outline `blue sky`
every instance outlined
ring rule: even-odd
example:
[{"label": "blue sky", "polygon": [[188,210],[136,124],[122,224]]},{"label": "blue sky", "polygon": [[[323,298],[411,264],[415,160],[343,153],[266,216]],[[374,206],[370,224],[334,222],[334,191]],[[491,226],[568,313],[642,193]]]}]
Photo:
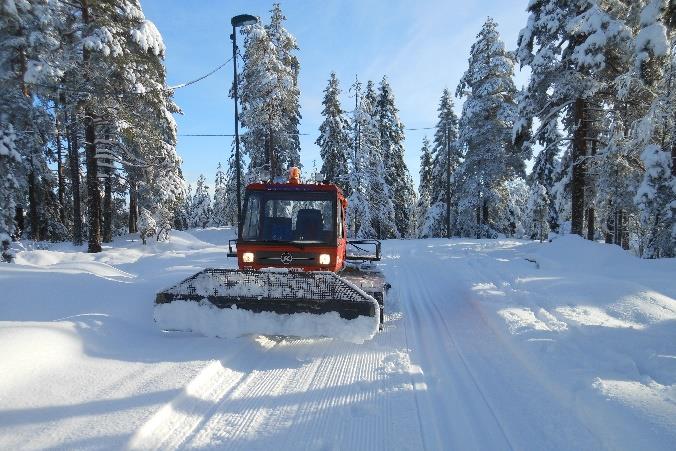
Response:
[{"label": "blue sky", "polygon": [[[352,109],[354,100],[347,92],[356,74],[363,81],[370,79],[378,81],[386,74],[392,86],[402,122],[410,129],[435,125],[439,98],[445,86],[453,91],[466,68],[469,49],[486,18],[491,15],[498,23],[501,35],[509,49],[515,48],[519,30],[527,23],[526,0],[484,0],[468,1],[437,0],[421,1],[399,0],[334,0],[314,1],[290,0],[280,2],[287,19],[286,27],[297,39],[299,47],[302,122],[300,132],[309,134],[301,137],[301,158],[307,172],[314,163],[321,168],[321,161],[315,141],[321,121],[322,97],[330,72],[335,70],[343,88],[343,109]],[[208,72],[232,56],[230,16],[247,12],[259,16],[266,23],[273,0],[205,0],[195,1],[173,0],[142,0],[145,16],[156,24],[162,34],[167,48],[166,63],[170,85],[193,79]],[[175,99],[185,113],[177,118],[180,133],[234,133],[234,113],[232,100],[227,97],[227,90],[232,81],[232,64],[201,82],[177,91]],[[178,150],[184,161],[184,176],[192,184],[202,172],[211,184],[219,161],[225,163],[230,152],[231,138],[179,137]],[[406,131],[406,161],[417,188],[420,150],[423,135],[433,136],[433,130]],[[528,74],[516,72],[517,87],[526,83]],[[461,113],[461,101],[456,99],[456,111]]]}]

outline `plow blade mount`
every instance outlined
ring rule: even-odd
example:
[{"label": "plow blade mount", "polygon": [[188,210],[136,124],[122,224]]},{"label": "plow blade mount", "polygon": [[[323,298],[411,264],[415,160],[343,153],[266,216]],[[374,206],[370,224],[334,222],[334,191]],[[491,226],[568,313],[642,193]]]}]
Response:
[{"label": "plow blade mount", "polygon": [[162,329],[198,332],[208,336],[235,337],[246,334],[254,334],[311,337],[333,337],[355,342],[362,342],[373,337],[379,327],[380,307],[374,298],[352,283],[331,272],[306,272],[275,269],[265,270],[206,269],[156,295],[154,318]]}]

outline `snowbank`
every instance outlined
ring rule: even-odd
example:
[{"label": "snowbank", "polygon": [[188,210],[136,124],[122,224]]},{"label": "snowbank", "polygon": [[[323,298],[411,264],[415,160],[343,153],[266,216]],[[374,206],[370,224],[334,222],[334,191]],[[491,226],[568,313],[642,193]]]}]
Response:
[{"label": "snowbank", "polygon": [[[503,333],[511,348],[558,392],[576,400],[573,406],[609,448],[628,449],[665,449],[668,440],[676,439],[676,259],[642,260],[615,246],[592,242],[568,234],[543,245],[527,243],[512,251],[497,248],[489,254],[502,264],[488,263],[485,277],[491,281],[474,282],[472,291],[480,296],[481,307],[495,311],[495,328]],[[638,430],[652,430],[653,434],[636,434]]]},{"label": "snowbank", "polygon": [[277,335],[303,337],[329,337],[355,343],[361,343],[372,338],[377,333],[379,324],[379,312],[373,317],[360,316],[352,320],[343,319],[335,312],[317,315],[308,313],[282,314],[271,312],[256,313],[246,310],[233,308],[229,309],[220,309],[205,300],[200,302],[184,301],[176,301],[166,304],[155,305],[154,317],[160,328],[167,330],[191,331],[214,337],[233,338],[248,334]]}]

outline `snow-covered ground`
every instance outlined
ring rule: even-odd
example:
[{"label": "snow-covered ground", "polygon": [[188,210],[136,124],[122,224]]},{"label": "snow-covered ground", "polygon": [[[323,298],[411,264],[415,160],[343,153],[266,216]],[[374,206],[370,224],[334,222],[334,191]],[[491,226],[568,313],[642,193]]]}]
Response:
[{"label": "snow-covered ground", "polygon": [[152,321],[154,294],[205,267],[232,266],[226,257],[229,230],[208,229],[173,233],[170,243],[149,242],[148,247],[122,237],[100,254],[90,255],[66,245],[17,253],[16,265],[0,264],[0,449],[76,448],[99,449],[121,448],[150,449],[197,448],[260,449],[673,449],[676,442],[676,260],[641,261],[616,247],[564,236],[544,244],[514,240],[418,240],[385,242],[382,268],[393,287],[386,303],[386,329],[364,345],[329,339],[286,339],[258,336],[223,339],[160,331]]}]

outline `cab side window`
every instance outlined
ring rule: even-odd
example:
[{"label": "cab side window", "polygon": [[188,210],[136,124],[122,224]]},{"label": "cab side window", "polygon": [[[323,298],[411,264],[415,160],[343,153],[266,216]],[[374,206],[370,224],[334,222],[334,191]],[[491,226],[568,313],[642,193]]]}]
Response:
[{"label": "cab side window", "polygon": [[344,228],[344,210],[340,202],[338,202],[338,237],[341,238],[345,238],[346,236],[346,232]]}]

